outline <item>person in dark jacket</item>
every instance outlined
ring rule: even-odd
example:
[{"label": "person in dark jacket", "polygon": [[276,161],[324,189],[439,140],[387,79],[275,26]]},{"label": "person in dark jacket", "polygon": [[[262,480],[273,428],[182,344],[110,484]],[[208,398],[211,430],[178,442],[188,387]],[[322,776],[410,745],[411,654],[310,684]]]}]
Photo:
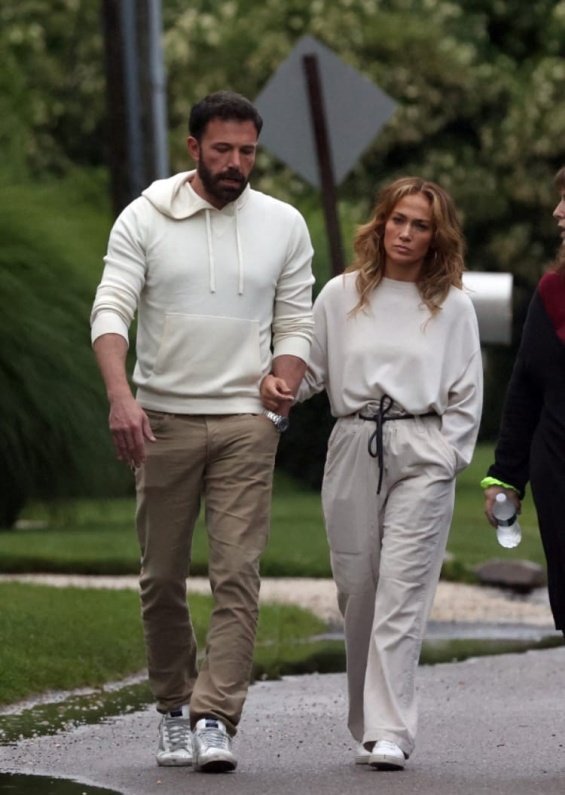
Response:
[{"label": "person in dark jacket", "polygon": [[507,493],[519,513],[527,482],[531,485],[547,565],[549,598],[556,628],[565,634],[565,327],[565,166],[554,177],[560,198],[553,214],[559,228],[561,243],[555,263],[542,277],[532,298],[523,330],[521,342],[506,396],[499,438],[495,450],[495,460],[481,484],[485,490],[485,513],[490,523],[495,526],[492,510],[496,495],[501,492]]}]

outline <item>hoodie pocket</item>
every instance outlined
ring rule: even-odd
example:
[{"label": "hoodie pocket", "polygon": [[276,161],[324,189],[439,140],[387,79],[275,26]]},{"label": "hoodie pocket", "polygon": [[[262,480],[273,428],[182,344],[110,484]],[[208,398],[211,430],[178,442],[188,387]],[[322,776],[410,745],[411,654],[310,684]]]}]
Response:
[{"label": "hoodie pocket", "polygon": [[256,394],[261,372],[259,329],[258,321],[233,318],[176,314],[167,314],[150,385],[170,393],[197,396]]}]

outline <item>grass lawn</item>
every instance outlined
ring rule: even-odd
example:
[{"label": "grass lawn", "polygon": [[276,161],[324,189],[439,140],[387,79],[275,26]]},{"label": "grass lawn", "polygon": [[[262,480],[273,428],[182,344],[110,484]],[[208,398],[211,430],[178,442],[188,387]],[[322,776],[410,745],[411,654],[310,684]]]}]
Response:
[{"label": "grass lawn", "polygon": [[[95,687],[143,670],[145,662],[138,596],[135,592],[53,588],[15,583],[0,584],[0,636],[2,643],[0,658],[0,704],[11,703],[48,690],[65,690],[83,687]],[[315,645],[307,641],[325,631],[325,624],[307,611],[293,606],[263,605],[260,610],[255,659],[255,676],[275,677],[287,670],[290,662],[301,668],[307,667]],[[192,595],[190,599],[191,613],[199,645],[203,649],[211,606],[210,597]]]},{"label": "grass lawn", "polygon": [[[134,592],[51,588],[10,583],[0,584],[0,704],[7,704],[47,690],[95,687],[142,670],[145,665],[138,599]],[[79,501],[48,511],[41,505],[30,506],[19,530],[0,533],[0,572],[62,572],[102,574],[137,573],[138,553],[133,526],[134,499],[105,501]],[[330,576],[328,554],[318,494],[301,488],[278,473],[275,484],[271,541],[262,565],[263,576]],[[525,500],[522,518],[523,540],[517,550],[502,550],[483,515],[482,496],[478,483],[491,460],[491,447],[479,447],[473,463],[458,479],[455,514],[448,549],[454,559],[444,567],[444,577],[468,580],[473,564],[495,557],[515,557],[544,562],[531,500]],[[325,631],[324,623],[303,609],[288,606],[261,606],[254,675],[260,677],[320,670],[341,670],[343,663],[342,645],[314,639]],[[190,605],[199,642],[202,648],[211,607],[210,598],[193,595]],[[195,535],[193,574],[206,573],[206,538],[201,520]]]},{"label": "grass lawn", "polygon": [[[134,508],[133,499],[102,501],[80,501],[65,504],[49,511],[43,505],[31,505],[25,514],[23,526],[16,531],[0,533],[0,572],[62,572],[104,574],[138,573],[138,552],[133,523]],[[276,475],[274,491],[271,540],[262,562],[262,576],[292,576],[325,577],[331,576],[327,546],[322,519],[319,494],[302,488],[280,473]],[[469,578],[469,568],[475,564],[494,557],[523,558],[544,563],[534,510],[529,497],[525,502],[522,516],[523,542],[514,550],[502,550],[497,543],[495,533],[483,516],[482,494],[478,484],[491,460],[493,449],[489,446],[478,446],[472,465],[458,478],[455,513],[447,549],[455,559],[444,567],[444,576],[453,579]],[[207,561],[206,537],[201,518],[195,534],[192,570],[193,575],[206,574]],[[34,527],[32,522],[45,522],[45,527]]]},{"label": "grass lawn", "polygon": [[[0,533],[0,572],[59,572],[101,574],[136,574],[139,569],[139,554],[134,526],[134,498],[92,501],[82,500],[49,507],[38,504],[28,507],[18,530]],[[298,576],[321,577],[331,576],[318,494],[301,488],[283,475],[277,475],[273,502],[271,539],[262,563],[262,573],[266,576]],[[202,575],[207,573],[207,543],[202,516],[196,528],[193,548],[192,575]]]}]

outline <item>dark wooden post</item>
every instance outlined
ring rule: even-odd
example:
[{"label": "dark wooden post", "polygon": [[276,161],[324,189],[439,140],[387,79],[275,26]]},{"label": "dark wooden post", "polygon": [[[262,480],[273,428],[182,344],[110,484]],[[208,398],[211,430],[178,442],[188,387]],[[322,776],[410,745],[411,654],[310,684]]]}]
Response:
[{"label": "dark wooden post", "polygon": [[343,252],[337,207],[337,198],[326,119],[317,55],[310,54],[303,56],[303,64],[307,84],[309,101],[312,122],[321,184],[322,198],[329,244],[333,275],[338,275],[343,271],[344,263]]},{"label": "dark wooden post", "polygon": [[132,198],[129,183],[129,168],[124,68],[122,55],[123,47],[123,36],[119,3],[114,0],[102,0],[102,25],[104,42],[106,81],[106,127],[105,144],[107,152],[106,158],[110,173],[110,187],[114,212],[116,216]]}]

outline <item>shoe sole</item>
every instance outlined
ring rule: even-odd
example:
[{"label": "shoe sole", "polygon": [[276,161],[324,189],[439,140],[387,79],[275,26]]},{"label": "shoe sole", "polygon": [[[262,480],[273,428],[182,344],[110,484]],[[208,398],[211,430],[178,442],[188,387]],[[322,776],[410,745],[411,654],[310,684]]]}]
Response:
[{"label": "shoe sole", "polygon": [[188,760],[184,759],[180,760],[161,760],[157,758],[157,762],[158,766],[162,766],[166,767],[173,766],[173,767],[180,766],[193,766],[193,759]]},{"label": "shoe sole", "polygon": [[224,759],[208,760],[202,764],[194,763],[194,770],[198,772],[207,773],[224,773],[234,771],[237,766],[237,762],[235,761]]},{"label": "shoe sole", "polygon": [[405,763],[395,758],[384,755],[377,756],[371,756],[369,759],[369,765],[377,770],[390,771],[394,771],[403,770],[405,766]]},{"label": "shoe sole", "polygon": [[371,755],[368,754],[364,755],[356,755],[355,758],[355,764],[358,765],[368,765],[370,756]]}]

